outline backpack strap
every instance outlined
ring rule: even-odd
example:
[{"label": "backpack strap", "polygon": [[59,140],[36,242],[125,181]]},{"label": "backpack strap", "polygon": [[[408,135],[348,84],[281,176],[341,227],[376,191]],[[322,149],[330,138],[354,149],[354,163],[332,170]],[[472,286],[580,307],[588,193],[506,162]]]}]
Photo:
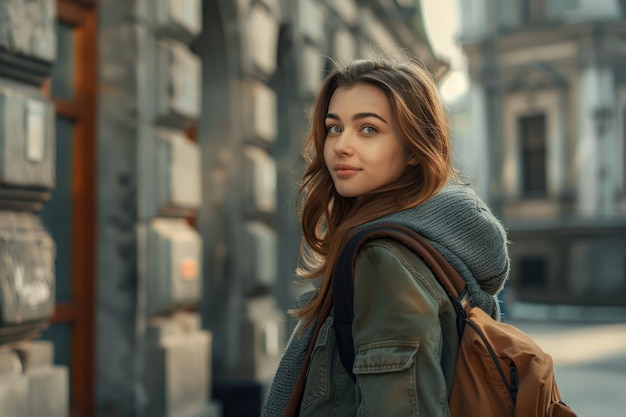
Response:
[{"label": "backpack strap", "polygon": [[354,267],[357,253],[362,246],[369,241],[382,238],[392,238],[402,243],[418,255],[431,270],[438,281],[442,286],[453,303],[457,311],[457,328],[460,337],[463,333],[464,321],[471,307],[469,303],[465,282],[457,272],[425,238],[407,227],[391,223],[387,223],[370,227],[357,231],[350,239],[341,252],[333,270],[333,293],[334,321],[337,344],[342,364],[353,380],[356,380],[353,369],[355,355],[352,334],[352,324],[354,317],[353,305],[354,295]]}]

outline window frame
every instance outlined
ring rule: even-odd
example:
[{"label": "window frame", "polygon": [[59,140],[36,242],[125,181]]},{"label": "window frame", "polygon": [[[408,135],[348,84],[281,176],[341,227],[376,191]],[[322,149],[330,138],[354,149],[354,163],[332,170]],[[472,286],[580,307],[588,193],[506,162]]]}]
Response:
[{"label": "window frame", "polygon": [[[548,180],[548,115],[544,112],[521,115],[517,117],[518,144],[519,148],[520,168],[520,195],[525,199],[541,198],[542,199],[548,196],[549,187]],[[543,128],[539,144],[531,142],[536,138],[530,130],[535,127],[530,124],[538,121],[541,121]],[[542,172],[541,174],[542,180],[540,185],[533,184],[537,180],[532,176],[531,167],[541,165]]]},{"label": "window frame", "polygon": [[57,117],[64,117],[72,120],[74,127],[74,143],[72,159],[72,212],[81,214],[72,216],[72,247],[61,249],[71,250],[72,256],[71,274],[72,286],[72,301],[57,304],[50,324],[67,324],[71,327],[70,404],[70,417],[86,417],[94,415],[94,361],[95,339],[94,334],[96,273],[95,268],[96,232],[95,224],[96,208],[95,201],[96,141],[97,57],[97,9],[95,0],[57,0],[57,20],[74,28],[75,55],[74,80],[74,96],[70,99],[63,99],[51,96],[51,78],[46,79],[42,87],[45,94],[54,104]]}]

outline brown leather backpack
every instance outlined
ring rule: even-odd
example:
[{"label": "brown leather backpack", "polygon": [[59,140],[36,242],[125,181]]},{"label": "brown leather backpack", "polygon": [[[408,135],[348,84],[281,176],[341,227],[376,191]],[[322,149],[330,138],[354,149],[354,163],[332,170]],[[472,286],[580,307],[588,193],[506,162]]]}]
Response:
[{"label": "brown leather backpack", "polygon": [[465,327],[458,354],[454,379],[449,398],[449,403],[452,416],[470,415],[483,416],[508,416],[521,417],[534,416],[575,417],[576,415],[561,399],[554,375],[552,358],[534,343],[530,337],[515,327],[505,323],[497,322],[479,308],[472,308],[465,319]]},{"label": "brown leather backpack", "polygon": [[562,401],[555,379],[552,358],[534,343],[530,337],[515,327],[495,320],[479,308],[469,306],[465,283],[453,267],[424,238],[408,228],[394,224],[384,224],[362,230],[352,237],[340,256],[333,274],[333,299],[337,342],[343,366],[353,376],[354,350],[351,331],[353,317],[352,304],[354,292],[353,283],[354,262],[359,248],[367,241],[378,238],[392,238],[401,242],[414,251],[430,268],[456,307],[458,316],[458,328],[461,340],[452,387],[448,397],[452,417],[470,416],[489,417],[576,417],[575,413]]}]

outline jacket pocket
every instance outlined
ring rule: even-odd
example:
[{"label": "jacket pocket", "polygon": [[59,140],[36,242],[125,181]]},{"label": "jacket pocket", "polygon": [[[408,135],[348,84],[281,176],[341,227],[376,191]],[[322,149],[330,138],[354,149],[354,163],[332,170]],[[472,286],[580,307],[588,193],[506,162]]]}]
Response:
[{"label": "jacket pocket", "polygon": [[403,371],[411,367],[419,349],[420,341],[413,341],[391,340],[393,341],[375,342],[360,347],[355,359],[353,370],[356,375],[370,374],[374,374]]},{"label": "jacket pocket", "polygon": [[418,415],[418,405],[416,375],[416,358],[420,345],[419,341],[392,340],[388,341],[371,343],[360,347],[356,356],[353,370],[357,378],[359,408],[356,416],[369,416],[390,415],[399,416]]},{"label": "jacket pocket", "polygon": [[320,401],[329,397],[329,389],[331,368],[332,350],[334,343],[334,316],[329,316],[321,328],[315,343],[307,373],[307,379],[302,399],[301,408],[303,410]]}]

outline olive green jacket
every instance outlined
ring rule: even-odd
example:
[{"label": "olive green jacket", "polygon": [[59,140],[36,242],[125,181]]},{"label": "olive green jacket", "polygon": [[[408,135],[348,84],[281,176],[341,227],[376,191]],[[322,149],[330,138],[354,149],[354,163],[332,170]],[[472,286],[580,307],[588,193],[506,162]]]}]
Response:
[{"label": "olive green jacket", "polygon": [[359,252],[356,259],[353,334],[356,357],[353,369],[356,376],[356,385],[342,366],[335,340],[332,312],[321,328],[312,355],[300,411],[300,417],[341,416],[449,416],[447,391],[451,385],[459,342],[456,326],[456,313],[452,304],[430,270],[417,255],[397,241],[389,239],[379,239],[367,243]]},{"label": "olive green jacket", "polygon": [[[447,392],[453,374],[458,341],[455,310],[429,270],[414,253],[392,240],[377,240],[369,243],[358,252],[356,270],[353,333],[356,354],[354,370],[357,377],[356,386],[342,369],[334,339],[333,319],[329,318],[317,341],[301,411],[301,416],[353,416],[419,415],[429,417],[448,415]],[[500,319],[496,295],[508,277],[510,261],[508,256],[506,232],[489,208],[468,185],[450,183],[425,202],[415,207],[390,214],[363,225],[362,228],[383,223],[393,223],[408,227],[423,236],[464,279],[471,305],[482,309],[496,319]],[[301,369],[313,331],[312,327],[304,328],[300,338],[298,325],[287,346],[266,397],[261,417],[282,417]]]}]

